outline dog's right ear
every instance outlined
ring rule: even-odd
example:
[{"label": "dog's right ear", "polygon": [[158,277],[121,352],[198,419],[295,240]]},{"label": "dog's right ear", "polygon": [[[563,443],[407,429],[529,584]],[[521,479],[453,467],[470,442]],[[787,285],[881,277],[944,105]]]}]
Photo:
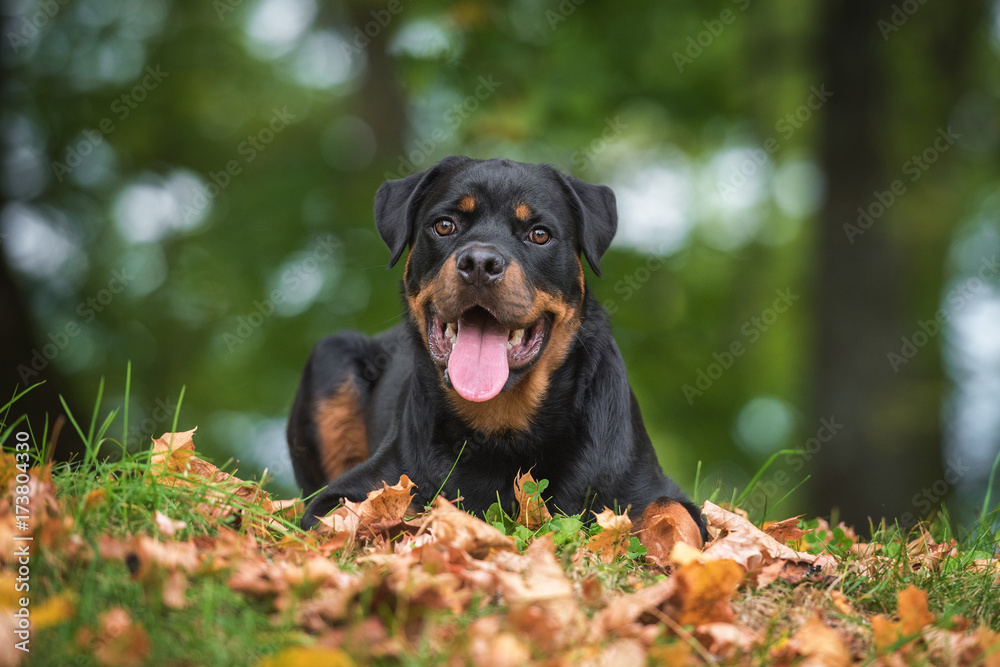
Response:
[{"label": "dog's right ear", "polygon": [[391,256],[388,267],[394,266],[401,257],[407,245],[411,243],[416,215],[424,194],[437,178],[470,159],[462,156],[449,156],[427,171],[414,174],[401,179],[386,181],[379,188],[375,197],[374,215],[377,229],[381,237],[390,250]]}]

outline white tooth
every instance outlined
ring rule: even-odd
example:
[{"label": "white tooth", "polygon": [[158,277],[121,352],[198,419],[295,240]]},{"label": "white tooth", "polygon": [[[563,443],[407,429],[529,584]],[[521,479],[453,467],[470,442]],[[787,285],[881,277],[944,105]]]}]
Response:
[{"label": "white tooth", "polygon": [[522,342],[525,331],[524,329],[519,329],[513,332],[513,336],[509,339],[508,344],[509,347],[520,345]]},{"label": "white tooth", "polygon": [[454,345],[457,340],[457,332],[455,323],[448,323],[446,327],[445,335],[451,342]]}]

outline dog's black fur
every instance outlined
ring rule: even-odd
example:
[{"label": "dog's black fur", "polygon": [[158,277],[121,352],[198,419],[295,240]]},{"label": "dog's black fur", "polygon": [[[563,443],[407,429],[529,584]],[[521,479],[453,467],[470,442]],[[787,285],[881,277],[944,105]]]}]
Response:
[{"label": "dog's black fur", "polygon": [[[449,499],[461,496],[463,508],[480,514],[499,498],[505,509],[514,505],[513,483],[517,473],[531,470],[534,479],[548,479],[549,508],[572,514],[606,506],[630,509],[635,517],[656,500],[681,503],[706,537],[701,512],[662,471],[648,437],[606,314],[584,284],[581,252],[595,272],[617,229],[617,213],[613,191],[565,176],[550,166],[452,156],[427,171],[383,184],[376,195],[374,220],[391,253],[390,268],[410,246],[403,286],[408,316],[404,322],[371,338],[353,331],[333,335],[318,343],[307,363],[288,426],[288,443],[296,477],[306,496],[322,489],[309,506],[302,524],[309,527],[344,500],[362,501],[369,492],[406,474],[419,486],[414,503],[427,504],[438,490]],[[523,318],[541,313],[547,332],[540,354],[525,369],[513,370],[498,397],[473,405],[457,395],[442,364],[433,359],[429,342],[435,314],[450,322],[470,307],[484,308],[512,330],[530,324]],[[455,257],[473,245],[498,254],[507,271],[496,284],[454,279]],[[339,468],[329,463],[345,445],[334,441],[352,418],[356,454]],[[550,240],[541,246],[526,236],[540,226],[550,232]],[[449,219],[457,231],[444,237],[435,232],[435,221]],[[347,399],[324,404],[333,395]]]}]

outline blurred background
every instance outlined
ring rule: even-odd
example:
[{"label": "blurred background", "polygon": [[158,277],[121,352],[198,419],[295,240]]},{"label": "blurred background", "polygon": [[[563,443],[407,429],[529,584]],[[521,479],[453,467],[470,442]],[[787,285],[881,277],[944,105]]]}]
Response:
[{"label": "blurred background", "polygon": [[[450,153],[551,163],[576,176],[615,188],[621,213],[618,237],[591,286],[607,309],[663,467],[691,491],[700,467],[699,496],[742,489],[774,451],[798,449],[778,457],[744,504],[753,517],[832,512],[860,526],[884,516],[911,525],[947,500],[955,515],[967,520],[981,503],[1000,438],[1000,3],[983,0],[734,0],[613,3],[585,0],[319,2],[315,0],[7,0],[3,1],[2,174],[0,181],[0,391],[46,381],[18,404],[36,426],[60,412],[59,393],[78,415],[90,414],[101,377],[106,378],[105,411],[123,403],[127,361],[133,367],[128,444],[137,449],[170,428],[181,387],[186,387],[178,429],[198,426],[197,445],[217,462],[238,458],[242,477],[272,472],[278,496],[297,494],[284,443],[284,424],[304,361],[316,340],[341,328],[375,332],[399,321],[401,265],[387,271],[388,252],[373,229],[372,199],[380,182],[423,170]],[[57,455],[69,457],[78,443],[65,428]]]}]

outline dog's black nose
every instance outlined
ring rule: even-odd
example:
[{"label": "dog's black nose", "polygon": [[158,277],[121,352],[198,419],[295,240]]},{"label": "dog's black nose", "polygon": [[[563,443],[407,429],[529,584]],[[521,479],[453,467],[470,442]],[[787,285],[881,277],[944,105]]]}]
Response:
[{"label": "dog's black nose", "polygon": [[506,262],[503,256],[496,250],[490,247],[477,245],[469,247],[461,251],[456,260],[456,269],[460,276],[470,285],[481,286],[493,284],[501,279],[506,267]]}]

